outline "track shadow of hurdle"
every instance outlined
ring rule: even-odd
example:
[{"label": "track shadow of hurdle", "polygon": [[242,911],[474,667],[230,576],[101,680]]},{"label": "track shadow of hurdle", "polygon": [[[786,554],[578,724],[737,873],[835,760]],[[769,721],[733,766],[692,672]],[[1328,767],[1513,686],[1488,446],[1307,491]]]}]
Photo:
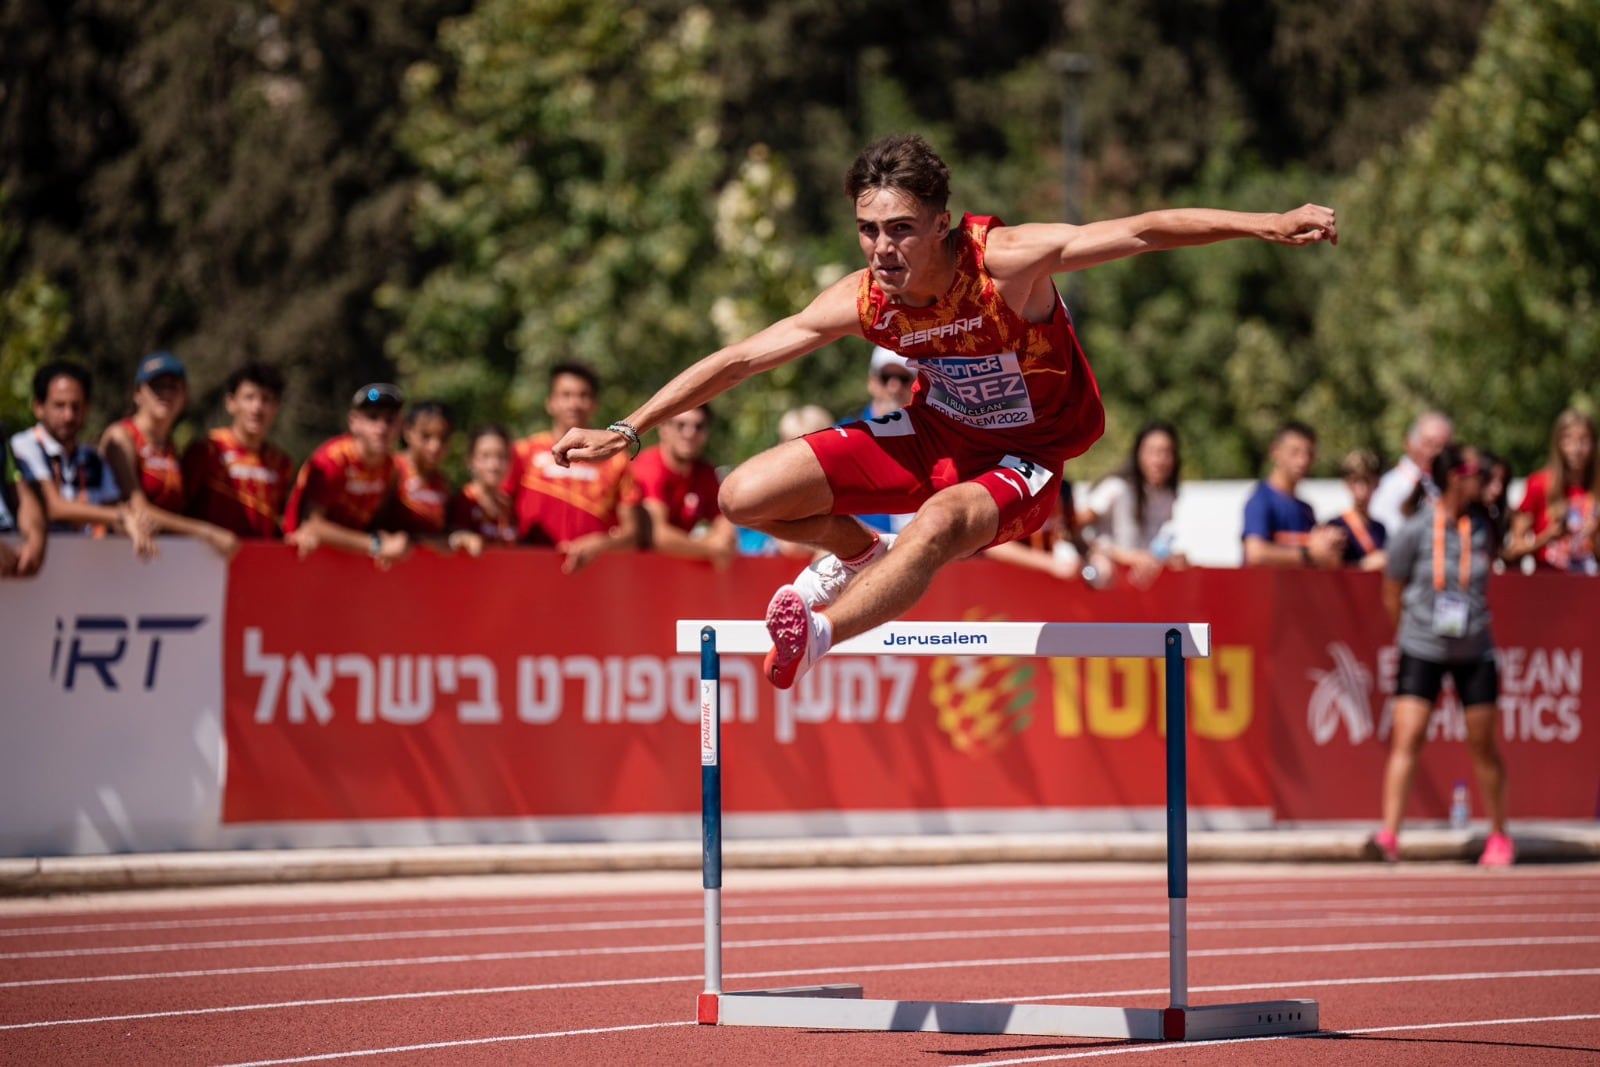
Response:
[{"label": "track shadow of hurdle", "polygon": [[841,1030],[1089,1037],[1153,1041],[1174,1041],[1313,1033],[1320,1027],[1317,1001],[1286,1000],[1202,1006],[1188,1004],[1187,943],[1186,659],[1210,656],[1210,625],[1197,623],[894,622],[839,644],[834,653],[871,655],[893,647],[896,655],[948,655],[954,647],[989,656],[1164,659],[1166,671],[1167,853],[1169,914],[1169,1006],[1163,1009],[1034,1004],[867,1000],[860,985],[847,984],[727,992],[722,989],[721,928],[722,843],[720,654],[765,654],[771,643],[763,622],[742,620],[676,622],[676,651],[701,655],[700,701],[703,873],[705,897],[705,988],[696,1001],[698,1023]]}]

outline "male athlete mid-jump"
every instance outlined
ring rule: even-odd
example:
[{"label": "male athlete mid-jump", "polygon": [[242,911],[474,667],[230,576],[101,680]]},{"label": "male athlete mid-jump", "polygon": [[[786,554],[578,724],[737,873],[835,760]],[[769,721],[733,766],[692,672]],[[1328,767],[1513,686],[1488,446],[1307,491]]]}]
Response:
[{"label": "male athlete mid-jump", "polygon": [[[730,472],[719,493],[720,510],[735,523],[829,553],[773,595],[765,616],[774,646],[763,667],[772,684],[787,689],[833,645],[898,617],[916,603],[940,567],[988,547],[1024,537],[1048,518],[1064,462],[1086,450],[1104,431],[1100,393],[1052,276],[1152,251],[1251,237],[1296,247],[1337,239],[1335,211],[1311,203],[1283,214],[1173,208],[1096,223],[1003,225],[997,218],[968,215],[952,226],[948,167],[919,136],[901,135],[876,140],[857,157],[844,176],[867,266],[822,291],[805,309],[693,363],[626,419],[603,429],[571,429],[553,449],[557,462],[599,460],[638,443],[640,434],[742,382],[850,334],[908,357],[918,374],[910,406],[889,415],[812,433],[759,454]],[[916,511],[893,544],[849,516]]]}]

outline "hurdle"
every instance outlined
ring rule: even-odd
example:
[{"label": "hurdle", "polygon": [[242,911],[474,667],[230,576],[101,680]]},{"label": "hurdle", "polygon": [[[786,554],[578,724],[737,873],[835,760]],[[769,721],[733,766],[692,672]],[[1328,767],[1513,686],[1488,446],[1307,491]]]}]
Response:
[{"label": "hurdle", "polygon": [[1164,659],[1166,714],[1166,816],[1169,931],[1169,1002],[1166,1008],[1128,1008],[1018,1003],[867,1000],[861,985],[848,983],[729,992],[723,989],[722,951],[721,654],[764,654],[772,645],[763,622],[744,620],[677,620],[676,652],[700,654],[700,725],[704,910],[705,990],[697,997],[696,1020],[699,1024],[992,1035],[1066,1036],[1161,1041],[1277,1036],[1318,1031],[1320,1014],[1316,1000],[1284,1000],[1193,1006],[1188,998],[1186,736],[1187,732],[1186,659],[1210,656],[1210,626],[1201,623],[893,622],[838,644],[830,655],[948,655]]}]

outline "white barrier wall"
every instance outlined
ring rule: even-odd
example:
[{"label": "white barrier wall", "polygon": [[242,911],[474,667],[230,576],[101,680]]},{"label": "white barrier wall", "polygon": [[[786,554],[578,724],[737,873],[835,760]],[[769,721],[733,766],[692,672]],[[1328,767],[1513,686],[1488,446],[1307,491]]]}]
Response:
[{"label": "white barrier wall", "polygon": [[217,840],[223,759],[221,658],[226,565],[213,551],[188,540],[162,539],[159,559],[134,566],[127,540],[52,536],[45,568],[37,579],[0,582],[0,855],[150,851],[209,847]]}]

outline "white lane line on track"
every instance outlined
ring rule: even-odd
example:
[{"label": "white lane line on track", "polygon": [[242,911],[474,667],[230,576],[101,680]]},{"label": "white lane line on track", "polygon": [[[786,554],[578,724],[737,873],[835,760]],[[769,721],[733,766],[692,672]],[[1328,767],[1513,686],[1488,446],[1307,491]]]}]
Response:
[{"label": "white lane line on track", "polygon": [[[342,961],[22,980],[0,982],[0,989],[136,981],[226,977],[272,973],[301,972],[516,961],[547,956],[540,952],[504,952],[348,961]],[[1389,942],[1367,942],[1309,946],[1302,944],[1221,949],[1189,949],[1188,958],[1392,951],[1449,950],[1467,948],[1570,946],[1600,943],[1600,936],[1492,938]],[[885,964],[841,964],[820,968],[750,971],[727,976],[731,978],[767,978],[852,973],[879,973],[962,967],[1023,966],[1171,959],[1168,948],[1155,951],[955,960]],[[598,979],[593,981],[550,984],[542,988],[582,988],[686,980],[684,979]],[[699,953],[704,947],[698,942],[685,947]]]},{"label": "white lane line on track", "polygon": [[[479,996],[520,994],[570,988],[548,984],[521,985],[424,991],[269,1002],[88,1017],[53,1019],[0,1025],[0,1032],[8,1031],[238,1013]],[[1529,971],[1477,972],[1349,978],[1319,978],[1267,983],[1244,983],[1190,987],[1189,993],[1237,992],[1258,989],[1285,989],[1382,984],[1420,984],[1443,982],[1522,980],[1600,976],[1600,968]],[[971,1001],[975,1003],[1041,1003],[1053,1000],[1095,999],[1168,994],[1169,987],[1008,997]],[[635,984],[701,981],[701,976],[679,976],[656,979],[638,979]]]},{"label": "white lane line on track", "polygon": [[1477,1027],[1596,1020],[1600,1014],[1575,1014],[1570,1015],[1454,1021],[1369,1028],[1351,1028],[1313,1033],[1275,1036],[1209,1040],[1197,1042],[1156,1043],[1095,1048],[1057,1054],[1001,1060],[986,1059],[967,1061],[969,1067],[1001,1067],[1116,1055],[1158,1052],[1191,1051],[1222,1045],[1299,1040],[1320,1040],[1350,1035],[1396,1033]]},{"label": "white lane line on track", "polygon": [[[693,913],[682,919],[592,921],[545,925],[548,932],[617,929],[701,924],[703,901],[686,897],[674,907],[615,902],[550,907],[535,903],[500,906],[347,911],[319,913],[238,916],[133,922],[93,923],[0,929],[0,937],[95,935],[111,932],[130,932],[419,919],[472,918],[533,913],[673,910]],[[1030,907],[957,908],[849,913],[830,917],[842,921],[911,917],[1067,914],[1168,914],[1165,899],[1151,904],[1084,904],[1070,902]],[[1190,900],[1190,919],[1235,911],[1343,911],[1429,909],[1437,912],[1436,901],[1412,898],[1359,900],[1334,897],[1216,903]],[[1513,906],[1600,905],[1599,892],[1583,894],[1520,894],[1473,898],[1452,903],[1453,908],[1500,908]],[[737,915],[738,924],[813,921],[785,911],[769,915]],[[1039,894],[998,894],[985,901],[991,905],[1010,899],[1041,899]],[[833,898],[817,897],[787,901],[796,906],[830,902]],[[813,920],[827,922],[828,915]],[[903,903],[903,894],[892,902]]]},{"label": "white lane line on track", "polygon": [[[689,928],[704,925],[702,920],[652,920],[631,922],[422,929],[196,942],[180,942],[0,953],[0,960],[61,959],[197,951],[244,950],[398,941],[527,936],[556,933]],[[1318,929],[1349,927],[1431,926],[1579,924],[1600,922],[1600,912],[1567,914],[1374,916],[1322,914],[1314,918],[1243,920],[1192,920],[1186,925],[1190,931],[1224,931]],[[1168,922],[1157,922],[1014,928],[943,930],[849,936],[726,941],[726,948],[771,948],[901,941],[906,942],[992,938],[1123,935],[1168,932]],[[761,917],[756,923],[792,925],[922,919],[1008,917],[1060,913],[1058,909],[1024,909],[1018,912],[977,910],[966,914],[915,912]],[[687,945],[584,946],[542,950],[551,957],[684,950],[703,946],[699,943]]]},{"label": "white lane line on track", "polygon": [[574,1037],[697,1025],[692,1021],[668,1021],[662,1022],[556,1032],[546,1032],[417,1044],[277,1059],[249,1061],[232,1065],[228,1067],[266,1067],[349,1058],[377,1056],[403,1053],[478,1046],[564,1037]]},{"label": "white lane line on track", "polygon": [[[1181,1050],[1191,1051],[1199,1048],[1236,1043],[1335,1037],[1340,1035],[1390,1033],[1458,1028],[1592,1020],[1600,1015],[1575,1015],[1458,1021],[1363,1029],[1350,1029],[1334,1032],[1262,1038],[1225,1039],[1193,1043],[1178,1042],[1154,1044],[1125,1045],[1044,1056],[1002,1060],[983,1059],[968,1061],[975,1066],[999,1067],[1119,1054]],[[350,1051],[281,1059],[261,1060],[232,1064],[226,1067],[274,1067],[291,1064],[475,1046],[500,1042],[524,1041],[550,1037],[579,1036],[612,1030],[525,1034]],[[653,1029],[694,1024],[683,1022],[664,1022],[615,1028],[619,1030]]]}]

